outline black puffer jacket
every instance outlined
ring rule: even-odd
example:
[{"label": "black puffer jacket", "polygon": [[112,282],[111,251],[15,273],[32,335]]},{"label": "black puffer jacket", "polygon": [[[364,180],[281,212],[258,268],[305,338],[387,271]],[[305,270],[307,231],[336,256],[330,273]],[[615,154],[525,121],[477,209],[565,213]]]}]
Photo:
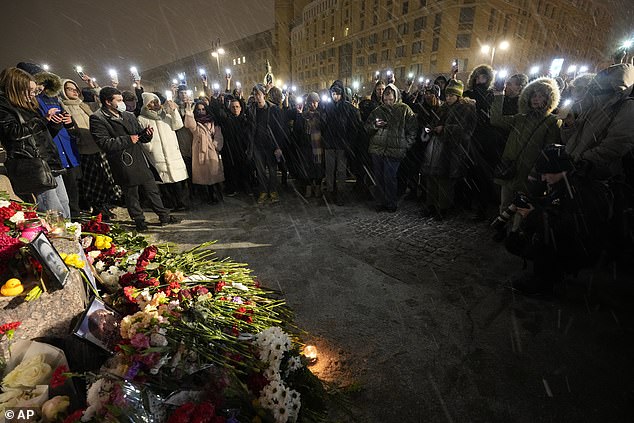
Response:
[{"label": "black puffer jacket", "polygon": [[[18,114],[18,108],[12,105],[4,95],[0,92],[0,140],[7,153],[8,158],[21,156],[26,157],[34,157],[38,155],[46,161],[55,175],[63,172],[63,167],[53,138],[61,129],[64,125],[48,122],[38,112],[20,109],[19,112],[26,123],[21,123]],[[32,135],[35,142],[34,146],[26,140]]]},{"label": "black puffer jacket", "polygon": [[[359,142],[359,137],[363,134],[363,127],[359,111],[350,102],[346,101],[342,98],[339,102],[326,103],[323,110],[321,126],[322,130],[323,144],[325,149],[334,149],[352,151],[355,144]],[[332,84],[331,90],[336,86],[343,92],[345,92],[343,85],[339,80]]]}]

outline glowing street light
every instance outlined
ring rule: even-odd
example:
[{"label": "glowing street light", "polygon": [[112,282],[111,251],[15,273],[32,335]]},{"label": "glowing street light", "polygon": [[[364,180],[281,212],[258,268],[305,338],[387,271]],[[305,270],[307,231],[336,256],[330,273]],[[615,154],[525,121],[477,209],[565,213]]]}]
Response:
[{"label": "glowing street light", "polygon": [[508,70],[504,69],[501,69],[497,74],[498,78],[501,79],[505,79],[508,75]]},{"label": "glowing street light", "polygon": [[113,84],[118,84],[118,75],[115,69],[110,69],[109,71],[109,75]]},{"label": "glowing street light", "polygon": [[48,71],[50,68],[48,64],[42,64],[42,69],[45,69],[43,70]]},{"label": "glowing street light", "polygon": [[357,92],[359,88],[360,84],[358,81],[353,81],[352,86],[354,91]]},{"label": "glowing street light", "polygon": [[221,77],[220,66],[220,56],[225,54],[225,50],[223,48],[219,48],[217,49],[211,53],[212,57],[214,57],[216,59],[217,63],[217,70],[218,74],[217,75],[219,79]]},{"label": "glowing street light", "polygon": [[497,46],[483,45],[481,48],[481,52],[484,54],[489,54],[490,52],[490,65],[493,66],[495,54],[496,52],[496,48],[500,50],[505,50],[509,49],[510,45],[511,44],[507,41],[501,41]]},{"label": "glowing street light", "polygon": [[530,75],[535,76],[539,73],[540,67],[538,66],[532,66],[530,70]]}]

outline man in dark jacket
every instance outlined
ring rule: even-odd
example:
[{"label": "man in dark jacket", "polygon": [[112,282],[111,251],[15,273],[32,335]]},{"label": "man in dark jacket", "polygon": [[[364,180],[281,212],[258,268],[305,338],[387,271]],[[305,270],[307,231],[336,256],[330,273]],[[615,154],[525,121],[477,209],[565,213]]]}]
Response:
[{"label": "man in dark jacket", "polygon": [[281,147],[285,142],[286,133],[283,124],[281,108],[265,100],[266,88],[261,84],[257,84],[253,89],[254,102],[250,105],[248,110],[249,132],[249,148],[248,155],[254,160],[259,184],[259,196],[257,202],[261,206],[269,200],[272,204],[279,202],[277,174],[277,162],[283,160]]},{"label": "man in dark jacket", "polygon": [[346,153],[352,153],[356,150],[354,146],[358,141],[363,129],[359,112],[350,102],[345,101],[344,96],[345,90],[342,81],[336,80],[331,86],[330,91],[332,102],[325,105],[322,117],[322,134],[325,153],[325,166],[326,172],[325,177],[329,197],[338,205],[343,205],[343,188],[345,184],[347,165]]},{"label": "man in dark jacket", "polygon": [[221,127],[224,141],[222,152],[225,180],[225,189],[226,195],[230,196],[235,195],[237,190],[245,194],[251,193],[251,169],[246,156],[248,135],[248,122],[243,103],[239,98],[232,98],[229,103],[229,110],[228,114],[223,104],[222,106],[216,101],[212,100],[212,106],[217,103],[217,107],[212,109],[218,120]]},{"label": "man in dark jacket", "polygon": [[480,221],[486,218],[485,210],[488,203],[497,203],[493,181],[493,171],[498,161],[495,132],[490,123],[490,110],[494,97],[492,86],[494,80],[493,69],[488,65],[479,65],[471,73],[467,85],[468,89],[464,91],[464,97],[470,98],[476,101],[477,123],[469,148],[469,155],[472,162],[469,171],[469,191],[468,195],[471,203],[476,208],[473,220]]},{"label": "man in dark jacket", "polygon": [[513,282],[513,289],[525,294],[546,294],[552,292],[554,284],[562,281],[566,273],[575,275],[581,268],[591,266],[598,260],[605,245],[608,223],[612,206],[612,197],[606,185],[574,170],[571,157],[565,152],[565,146],[556,144],[546,146],[535,163],[535,170],[548,187],[545,197],[532,199],[523,197],[516,198],[511,206],[522,218],[520,230],[509,235],[506,242],[506,248],[510,252],[533,262],[533,274]]},{"label": "man in dark jacket", "polygon": [[125,111],[126,107],[120,91],[112,87],[104,87],[100,92],[101,109],[90,116],[90,131],[99,147],[106,153],[116,182],[123,188],[127,208],[130,216],[135,221],[137,232],[148,230],[139,198],[139,187],[143,187],[153,210],[159,217],[161,226],[173,223],[178,223],[178,219],[172,217],[164,206],[152,171],[139,142],[146,143],[152,139],[153,132],[150,127],[142,129],[134,114]]}]

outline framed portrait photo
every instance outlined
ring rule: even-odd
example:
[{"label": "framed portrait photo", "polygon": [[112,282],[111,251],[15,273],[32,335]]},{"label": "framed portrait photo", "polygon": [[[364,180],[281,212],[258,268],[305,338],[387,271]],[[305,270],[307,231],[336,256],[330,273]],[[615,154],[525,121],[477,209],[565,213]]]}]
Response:
[{"label": "framed portrait photo", "polygon": [[121,340],[120,333],[120,323],[122,318],[120,314],[108,306],[101,300],[94,296],[73,330],[73,334],[83,340],[109,353],[113,353],[116,345]]},{"label": "framed portrait photo", "polygon": [[53,286],[50,287],[53,289],[63,289],[69,277],[70,271],[64,261],[47,236],[42,231],[30,242],[29,247],[30,251],[40,263]]}]

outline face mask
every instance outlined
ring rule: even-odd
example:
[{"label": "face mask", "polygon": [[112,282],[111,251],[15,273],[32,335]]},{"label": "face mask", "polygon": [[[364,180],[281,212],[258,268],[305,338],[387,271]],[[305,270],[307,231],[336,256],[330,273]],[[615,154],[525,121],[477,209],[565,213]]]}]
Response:
[{"label": "face mask", "polygon": [[116,109],[120,112],[125,112],[126,110],[126,104],[124,102],[120,101],[121,102],[118,102]]}]

